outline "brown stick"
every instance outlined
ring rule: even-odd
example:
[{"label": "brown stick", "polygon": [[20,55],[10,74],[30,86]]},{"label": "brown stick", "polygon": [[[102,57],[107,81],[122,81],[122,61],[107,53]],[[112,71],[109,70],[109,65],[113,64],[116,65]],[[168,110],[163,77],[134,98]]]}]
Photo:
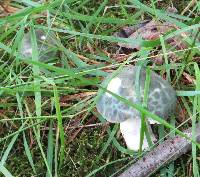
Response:
[{"label": "brown stick", "polygon": [[[161,167],[164,166],[172,161],[176,160],[176,159],[190,150],[191,150],[192,145],[190,141],[185,139],[185,138],[179,136],[175,136],[175,137],[168,139],[148,153],[142,158],[135,163],[130,166],[127,170],[117,177],[146,177],[153,173]],[[200,124],[196,124],[196,140],[199,144],[200,140]],[[184,131],[184,132],[187,136],[191,138],[192,136],[192,129],[190,128]]]}]

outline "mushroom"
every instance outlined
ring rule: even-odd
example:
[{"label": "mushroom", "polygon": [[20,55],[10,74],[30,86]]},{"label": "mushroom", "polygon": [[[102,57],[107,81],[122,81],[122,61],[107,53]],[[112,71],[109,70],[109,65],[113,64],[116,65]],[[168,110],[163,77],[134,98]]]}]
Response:
[{"label": "mushroom", "polygon": [[[108,121],[112,123],[120,123],[120,130],[128,148],[135,151],[139,150],[140,138],[140,132],[141,122],[140,115],[141,113],[137,110],[127,105],[121,101],[110,94],[111,93],[105,93],[101,94],[96,106],[99,113]],[[117,74],[113,79],[111,73],[102,83],[102,85],[108,84],[106,89],[120,96],[125,98],[135,104],[141,104],[144,96],[144,88],[146,77],[146,69],[142,67],[139,71],[137,66],[132,66],[128,67],[124,67],[119,74]],[[148,111],[153,113],[166,120],[170,115],[174,113],[176,106],[176,93],[169,83],[153,71],[151,71],[150,78],[150,82],[148,96],[147,107]],[[135,91],[136,73],[140,71],[139,80],[140,97],[139,99]],[[143,150],[148,148],[147,138],[144,136],[143,144],[142,148]],[[152,119],[147,117],[148,123],[152,124],[159,123]],[[154,139],[154,136],[150,128],[150,137]]]},{"label": "mushroom", "polygon": [[[54,33],[52,32],[47,33],[40,29],[36,29],[38,30],[35,30],[37,45],[39,53],[39,60],[42,61],[46,61],[50,59],[56,55],[56,50],[55,46],[56,42],[56,37]],[[32,50],[31,37],[31,33],[29,32],[25,34],[22,40],[22,45],[21,52],[24,57],[30,58],[32,55]]]}]

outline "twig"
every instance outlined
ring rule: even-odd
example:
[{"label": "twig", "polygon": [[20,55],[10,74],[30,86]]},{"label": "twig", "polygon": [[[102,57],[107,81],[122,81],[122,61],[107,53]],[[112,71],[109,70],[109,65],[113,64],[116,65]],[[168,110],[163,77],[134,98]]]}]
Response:
[{"label": "twig", "polygon": [[[148,153],[142,158],[135,163],[130,166],[127,170],[117,177],[146,177],[153,173],[161,167],[164,166],[172,161],[176,160],[176,159],[190,150],[192,146],[191,142],[180,136],[176,136],[168,139]],[[196,140],[199,144],[200,140],[200,124],[196,124]],[[188,129],[183,132],[188,135],[187,136],[191,138],[192,136],[192,127]]]}]

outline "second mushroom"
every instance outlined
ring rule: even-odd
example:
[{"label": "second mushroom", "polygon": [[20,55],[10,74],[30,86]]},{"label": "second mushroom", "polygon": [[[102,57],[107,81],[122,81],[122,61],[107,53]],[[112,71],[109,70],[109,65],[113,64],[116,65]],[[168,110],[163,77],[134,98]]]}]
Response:
[{"label": "second mushroom", "polygon": [[[128,148],[135,151],[139,151],[140,137],[141,119],[140,117],[141,113],[137,110],[127,105],[107,92],[101,95],[97,103],[97,109],[100,114],[108,121],[114,123],[120,123],[120,130]],[[102,84],[103,85],[109,81],[106,89],[136,104],[141,104],[144,96],[144,89],[146,77],[146,71],[145,67],[139,70],[137,66],[124,67],[118,75],[111,79],[112,75],[109,75]],[[147,107],[148,110],[153,113],[166,120],[175,110],[176,106],[176,93],[169,83],[153,71],[151,71]],[[140,91],[139,100],[135,90],[136,76],[136,72],[140,72],[139,77],[139,89]],[[147,149],[148,147],[146,136],[144,138],[142,149]],[[159,123],[147,117],[148,123],[152,124]],[[149,131],[151,138],[154,138],[153,133]]]}]

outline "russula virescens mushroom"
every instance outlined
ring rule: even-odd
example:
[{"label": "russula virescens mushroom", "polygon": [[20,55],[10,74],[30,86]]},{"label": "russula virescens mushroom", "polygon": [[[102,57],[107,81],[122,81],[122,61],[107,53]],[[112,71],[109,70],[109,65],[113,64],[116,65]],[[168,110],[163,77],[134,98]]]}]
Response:
[{"label": "russula virescens mushroom", "polygon": [[[120,129],[123,136],[125,140],[126,144],[129,149],[137,151],[139,149],[141,120],[140,118],[141,114],[139,111],[127,105],[113,96],[109,93],[105,92],[106,93],[101,94],[99,99],[97,103],[97,109],[100,114],[108,121],[114,123],[120,123]],[[121,72],[111,79],[112,75],[108,75],[107,78],[103,81],[102,85],[106,85],[104,84],[108,82],[107,89],[108,90],[136,104],[141,104],[144,96],[144,88],[146,77],[146,69],[142,68],[140,71],[135,65],[130,67],[124,67]],[[166,119],[175,111],[176,105],[176,93],[169,83],[153,71],[151,71],[147,105],[147,109],[151,112],[155,114],[164,119]],[[136,72],[140,72],[139,78],[140,100],[138,98],[135,89],[136,76]],[[147,149],[148,145],[146,137],[144,137],[142,149]],[[150,118],[146,118],[150,124],[159,123]],[[153,137],[153,135],[150,130],[150,136]]]},{"label": "russula virescens mushroom", "polygon": [[[55,57],[56,53],[55,43],[56,39],[56,37],[54,33],[53,32],[49,32],[47,33],[44,31],[40,29],[36,29],[35,32],[37,44],[39,55],[39,60],[42,61],[46,61],[54,57]],[[21,52],[24,57],[30,58],[32,55],[32,48],[31,39],[31,35],[30,30],[29,32],[25,34],[22,40],[22,45]]]}]

